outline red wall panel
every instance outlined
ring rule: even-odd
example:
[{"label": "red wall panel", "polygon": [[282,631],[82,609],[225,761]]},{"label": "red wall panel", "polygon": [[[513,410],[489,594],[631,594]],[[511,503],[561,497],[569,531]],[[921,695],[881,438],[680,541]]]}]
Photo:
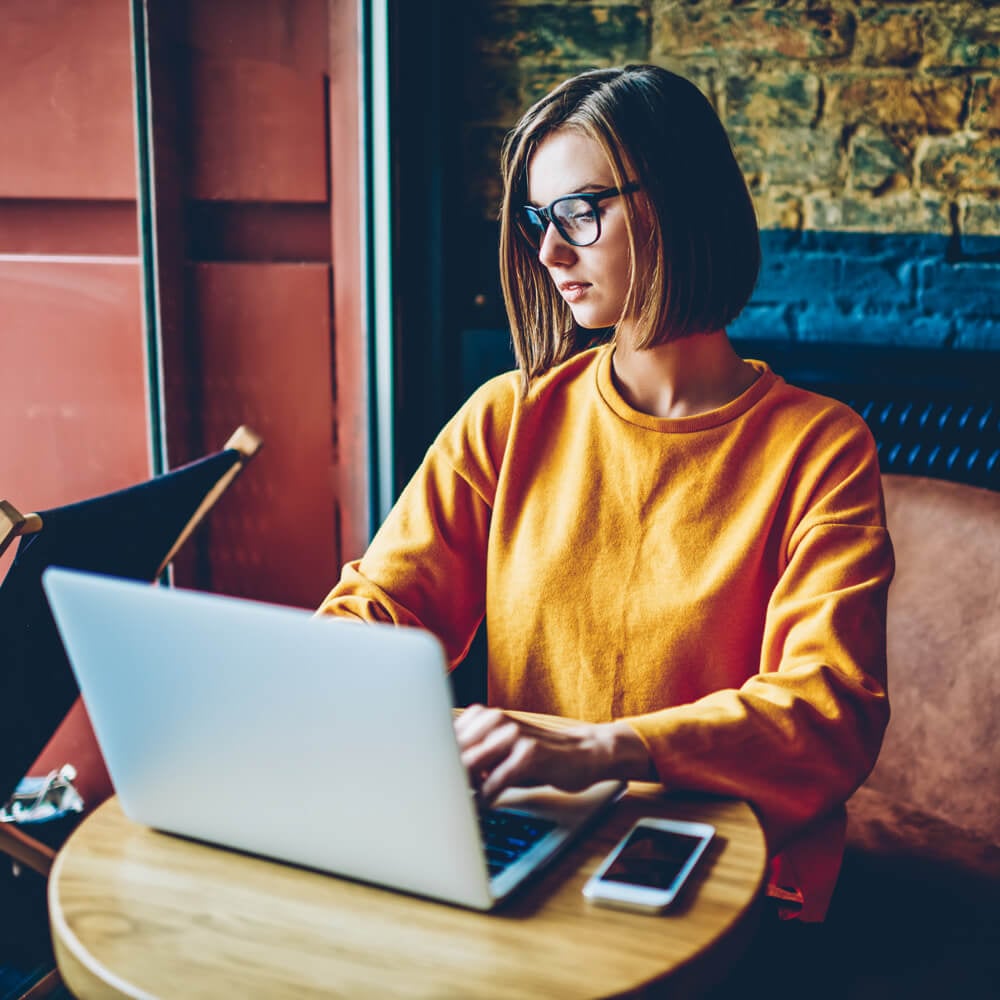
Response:
[{"label": "red wall panel", "polygon": [[[44,509],[130,485],[150,475],[141,279],[136,228],[136,157],[129,6],[124,0],[5,0],[0,18],[0,133],[4,136],[0,167],[0,312],[3,321],[0,392],[0,493],[24,511]],[[73,760],[80,770],[80,789],[91,804],[107,792],[108,781],[80,702],[30,774]]]},{"label": "red wall panel", "polygon": [[305,76],[286,66],[256,60],[203,57],[196,57],[192,66],[192,168],[190,196],[197,199],[298,202],[326,202],[327,190],[324,78],[319,72]]},{"label": "red wall panel", "polygon": [[201,411],[205,440],[223,440],[238,423],[248,423],[261,434],[265,445],[209,526],[212,590],[219,592],[310,607],[316,606],[335,581],[339,568],[331,487],[333,472],[332,368],[330,334],[330,268],[324,264],[224,263],[194,265],[192,273],[191,315],[203,332],[199,348]]},{"label": "red wall panel", "polygon": [[[180,584],[311,608],[321,600],[339,573],[338,480],[335,470],[334,316],[331,302],[330,155],[328,92],[329,39],[328,4],[320,0],[287,0],[283,2],[219,0],[176,8],[167,0],[155,0],[151,49],[158,244],[173,254],[159,260],[168,442],[172,464],[189,456],[191,449],[216,447],[239,422],[251,425],[262,436],[265,448],[209,520],[204,537],[176,567]],[[357,91],[350,105],[357,114]]]},{"label": "red wall panel", "polygon": [[23,257],[0,260],[0,314],[3,318],[3,357],[0,366],[0,463],[0,493],[24,511],[54,506],[128,485],[149,476],[148,442],[139,265],[133,260],[35,258]]},{"label": "red wall panel", "polygon": [[0,198],[64,198],[135,199],[136,191],[129,6],[125,0],[5,0],[0,17],[0,128],[4,137],[0,168]]},{"label": "red wall panel", "polygon": [[324,74],[327,70],[329,41],[326,29],[329,11],[345,8],[356,23],[358,0],[212,0],[187,4],[187,35],[194,50],[229,59],[259,60],[295,68],[300,73]]}]

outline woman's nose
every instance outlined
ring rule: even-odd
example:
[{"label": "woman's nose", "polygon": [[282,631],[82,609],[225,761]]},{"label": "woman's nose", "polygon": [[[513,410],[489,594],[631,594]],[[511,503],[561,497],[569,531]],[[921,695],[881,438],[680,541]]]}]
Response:
[{"label": "woman's nose", "polygon": [[539,248],[539,259],[543,266],[549,267],[555,265],[565,265],[575,260],[575,249],[559,233],[554,224],[549,224],[545,230]]}]

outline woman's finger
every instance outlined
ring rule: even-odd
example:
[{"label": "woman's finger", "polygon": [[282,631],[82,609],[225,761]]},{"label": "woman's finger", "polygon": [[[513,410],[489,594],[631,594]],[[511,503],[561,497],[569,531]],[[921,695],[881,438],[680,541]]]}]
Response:
[{"label": "woman's finger", "polygon": [[471,742],[462,750],[461,757],[463,763],[470,772],[493,769],[502,759],[508,755],[520,736],[519,727],[513,720],[507,720],[504,724],[485,733],[482,739],[476,742]]},{"label": "woman's finger", "polygon": [[468,708],[455,720],[454,727],[459,747],[463,749],[482,741],[490,731],[497,728],[506,722],[508,718],[501,710],[475,705]]},{"label": "woman's finger", "polygon": [[547,783],[532,776],[532,763],[537,751],[537,746],[531,738],[519,738],[511,748],[510,753],[498,763],[496,767],[486,775],[480,787],[480,795],[487,801],[493,801],[506,787],[517,786],[524,787]]}]

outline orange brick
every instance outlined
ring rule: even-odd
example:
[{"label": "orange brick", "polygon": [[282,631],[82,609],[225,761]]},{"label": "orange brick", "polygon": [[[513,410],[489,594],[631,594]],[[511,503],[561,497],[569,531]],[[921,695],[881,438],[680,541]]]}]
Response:
[{"label": "orange brick", "polygon": [[872,124],[908,127],[911,131],[937,134],[954,132],[959,127],[967,85],[964,80],[942,79],[901,76],[877,76],[855,77],[843,76],[832,80],[828,111],[831,116],[848,123],[867,122]]},{"label": "orange brick", "polygon": [[975,79],[969,107],[969,127],[975,130],[986,131],[1000,131],[1000,80],[996,77]]}]

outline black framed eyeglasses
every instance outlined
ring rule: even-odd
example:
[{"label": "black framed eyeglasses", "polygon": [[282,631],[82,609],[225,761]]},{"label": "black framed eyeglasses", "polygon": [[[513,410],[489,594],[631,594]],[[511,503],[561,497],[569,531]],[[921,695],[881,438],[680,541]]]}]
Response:
[{"label": "black framed eyeglasses", "polygon": [[639,183],[631,182],[619,188],[613,187],[592,193],[577,193],[561,196],[545,207],[523,206],[519,215],[519,226],[526,240],[535,248],[539,248],[549,224],[554,225],[560,236],[568,243],[577,247],[585,247],[596,243],[601,233],[601,213],[598,204],[610,198],[634,192],[639,189]]}]

